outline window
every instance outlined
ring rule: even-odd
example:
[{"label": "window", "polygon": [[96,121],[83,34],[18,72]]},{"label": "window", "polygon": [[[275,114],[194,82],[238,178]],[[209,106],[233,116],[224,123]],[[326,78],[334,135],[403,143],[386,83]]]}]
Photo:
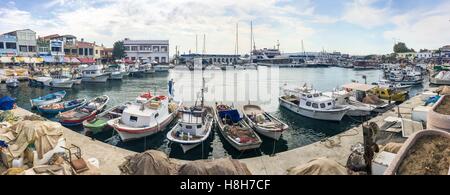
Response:
[{"label": "window", "polygon": [[155,116],[156,119],[159,115],[159,113],[156,113]]},{"label": "window", "polygon": [[79,48],[78,51],[78,55],[83,55],[83,48]]},{"label": "window", "polygon": [[131,51],[137,51],[138,50],[138,46],[131,46]]},{"label": "window", "polygon": [[318,104],[317,103],[313,103],[312,106],[314,108],[318,108]]},{"label": "window", "polygon": [[98,51],[100,50],[95,50],[95,54],[98,54]]},{"label": "window", "polygon": [[155,61],[158,62],[159,62],[159,57],[155,57]]},{"label": "window", "polygon": [[197,125],[197,129],[201,128],[203,126],[201,125]]},{"label": "window", "polygon": [[312,103],[311,102],[307,102],[306,104],[307,106],[311,106]]},{"label": "window", "polygon": [[4,42],[0,42],[0,49],[4,49]]},{"label": "window", "polygon": [[61,48],[59,47],[52,47],[51,50],[53,52],[61,52]]},{"label": "window", "polygon": [[76,55],[77,51],[77,49],[72,49],[72,52],[70,52],[74,55]]},{"label": "window", "polygon": [[307,94],[307,98],[312,98],[312,95],[309,94],[308,96]]},{"label": "window", "polygon": [[161,62],[164,63],[166,62],[166,57],[161,57]]},{"label": "window", "polygon": [[153,52],[159,52],[159,46],[153,46]]},{"label": "window", "polygon": [[16,49],[17,47],[16,48],[16,43],[12,43],[6,42],[5,47],[6,45],[6,49]]},{"label": "window", "polygon": [[138,118],[135,116],[130,116],[130,121],[133,122],[137,122]]},{"label": "window", "polygon": [[125,46],[125,51],[130,51],[130,46]]},{"label": "window", "polygon": [[188,125],[186,125],[186,129],[192,129],[192,126]]},{"label": "window", "polygon": [[93,53],[93,48],[89,48],[88,51],[89,51],[89,55],[91,55],[92,56],[94,52]]},{"label": "window", "polygon": [[161,52],[167,52],[167,46],[161,46]]},{"label": "window", "polygon": [[331,106],[333,104],[330,102],[328,102],[328,106]]},{"label": "window", "polygon": [[321,108],[325,108],[327,106],[323,103],[321,103],[320,106]]},{"label": "window", "polygon": [[68,53],[66,54],[70,53],[70,49],[64,49],[64,53]]},{"label": "window", "polygon": [[36,46],[28,46],[28,51],[31,52],[36,52]]},{"label": "window", "polygon": [[23,45],[19,45],[19,51],[22,52],[27,52],[28,47]]}]

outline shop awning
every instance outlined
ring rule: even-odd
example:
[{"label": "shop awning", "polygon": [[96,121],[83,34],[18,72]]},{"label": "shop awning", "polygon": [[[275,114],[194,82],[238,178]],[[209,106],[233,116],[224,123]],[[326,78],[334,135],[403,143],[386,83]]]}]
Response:
[{"label": "shop awning", "polygon": [[89,64],[97,62],[94,60],[96,59],[90,58],[78,58],[78,60],[82,63]]},{"label": "shop awning", "polygon": [[70,61],[70,63],[80,63],[80,61],[76,58],[71,58]]},{"label": "shop awning", "polygon": [[51,56],[42,56],[43,59],[45,63],[53,63],[54,62],[54,58]]},{"label": "shop awning", "polygon": [[365,84],[359,83],[350,83],[345,85],[344,85],[341,87],[348,89],[350,89],[360,91],[368,91],[376,87],[377,86]]}]

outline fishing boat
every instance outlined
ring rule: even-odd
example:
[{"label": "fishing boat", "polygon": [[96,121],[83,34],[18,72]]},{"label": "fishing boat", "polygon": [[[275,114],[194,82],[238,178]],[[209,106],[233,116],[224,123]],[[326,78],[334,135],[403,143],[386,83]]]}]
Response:
[{"label": "fishing boat", "polygon": [[379,86],[378,87],[382,88],[399,89],[404,89],[406,90],[411,88],[413,86],[411,85],[406,85],[406,84],[390,82],[390,81],[385,79],[381,79],[378,83],[375,84]]},{"label": "fishing boat", "polygon": [[121,104],[120,104],[109,109],[97,115],[95,118],[88,120],[83,121],[83,126],[86,131],[87,132],[91,132],[94,134],[104,131],[110,128],[112,128],[112,126],[108,125],[108,122],[114,119],[121,117],[122,114],[124,110],[127,106],[131,104],[131,102],[126,102]]},{"label": "fishing boat", "polygon": [[50,84],[53,79],[51,78],[53,77],[47,76],[39,76],[37,77],[31,77],[29,80],[29,84],[32,86],[42,87],[46,86],[50,87],[52,85]]},{"label": "fishing boat", "polygon": [[214,111],[215,119],[219,127],[219,131],[226,140],[237,150],[242,151],[259,148],[262,142],[261,138],[258,135],[242,118],[238,110],[230,106],[223,104],[215,104]]},{"label": "fishing boat", "polygon": [[264,111],[260,106],[256,105],[252,105],[248,104],[243,106],[244,119],[249,125],[251,127],[257,132],[267,137],[277,140],[281,137],[282,133],[290,127],[284,123],[270,114]]},{"label": "fishing boat", "polygon": [[405,102],[408,97],[408,91],[386,88],[374,87],[370,92],[371,94],[376,95],[380,98],[386,100],[388,100],[398,102]]},{"label": "fishing boat", "polygon": [[124,76],[128,75],[128,73],[124,64],[113,64],[115,65],[110,65],[107,72],[111,73],[109,79],[114,80],[122,80]]},{"label": "fishing boat", "polygon": [[14,88],[19,87],[20,82],[18,80],[16,77],[17,76],[14,76],[9,78],[4,82],[6,83],[7,87]]},{"label": "fishing boat", "polygon": [[102,68],[101,65],[92,65],[82,70],[82,82],[88,82],[105,83],[109,77],[110,73],[105,73]]},{"label": "fishing boat", "polygon": [[139,66],[139,69],[145,73],[143,74],[151,74],[155,73],[155,71],[152,66],[151,64],[143,64]]},{"label": "fishing boat", "polygon": [[50,86],[54,88],[72,88],[74,81],[70,78],[65,76],[59,75],[58,76],[52,77],[52,81],[50,82]]},{"label": "fishing boat", "polygon": [[57,119],[58,118],[60,123],[65,126],[74,126],[81,125],[83,121],[88,120],[93,118],[104,109],[109,100],[109,96],[104,95],[92,99],[82,106],[65,112],[63,112],[57,115]]},{"label": "fishing boat", "polygon": [[159,65],[154,65],[153,67],[155,72],[160,73],[170,72],[169,71],[170,68],[169,65],[165,65],[157,64]]},{"label": "fishing boat", "polygon": [[172,142],[177,143],[180,145],[184,153],[190,150],[203,143],[209,136],[211,132],[213,124],[213,112],[211,107],[204,106],[204,95],[205,90],[204,83],[204,78],[203,83],[201,100],[201,104],[197,107],[197,101],[194,106],[190,107],[185,107],[179,111],[180,118],[178,122],[167,134],[167,139]]},{"label": "fishing boat", "polygon": [[307,89],[302,91],[294,90],[293,91],[285,90],[285,94],[279,98],[280,106],[284,107],[294,112],[303,116],[315,119],[323,120],[336,121],[341,121],[344,116],[348,111],[350,107],[336,104],[336,102],[333,98],[325,96],[320,92],[315,90],[311,90]]},{"label": "fishing boat", "polygon": [[31,106],[34,107],[51,104],[54,103],[59,102],[65,97],[66,93],[66,91],[59,91],[47,95],[36,98],[30,100]]},{"label": "fishing boat", "polygon": [[138,77],[143,75],[145,70],[144,68],[140,68],[140,65],[136,63],[136,64],[130,66],[129,69],[129,75],[134,77],[138,76]]},{"label": "fishing boat", "polygon": [[123,112],[121,117],[111,121],[112,126],[119,135],[122,141],[126,142],[127,141],[152,135],[156,133],[164,130],[166,126],[170,124],[176,116],[178,109],[181,105],[181,102],[177,102],[171,98],[164,96],[152,96],[149,92],[143,94],[137,98],[135,102],[127,106]]},{"label": "fishing boat", "polygon": [[59,103],[54,103],[46,105],[38,106],[37,109],[40,113],[47,115],[51,115],[61,113],[59,112],[64,112],[78,107],[84,105],[87,101],[87,99],[85,98],[79,98],[81,99],[77,99],[63,102]]},{"label": "fishing boat", "polygon": [[443,70],[431,75],[430,79],[430,83],[436,85],[450,85],[450,71],[447,71]]},{"label": "fishing boat", "polygon": [[335,99],[337,105],[346,106],[350,107],[346,114],[348,116],[356,117],[367,116],[371,115],[371,114],[377,107],[377,106],[357,101],[352,100],[352,95],[353,94],[348,91],[345,90],[337,91],[338,90],[330,92],[325,92],[323,93],[324,95]]}]

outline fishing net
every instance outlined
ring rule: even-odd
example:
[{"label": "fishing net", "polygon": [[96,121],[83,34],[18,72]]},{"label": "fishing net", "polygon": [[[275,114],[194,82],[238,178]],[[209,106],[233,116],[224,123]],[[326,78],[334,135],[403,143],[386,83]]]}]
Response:
[{"label": "fishing net", "polygon": [[200,160],[191,162],[181,166],[178,172],[179,175],[251,175],[250,171],[245,164],[238,161],[238,160],[227,158],[226,159],[208,160]]},{"label": "fishing net", "polygon": [[347,175],[347,169],[336,161],[326,158],[320,158],[311,161],[303,165],[299,165],[299,166],[288,169],[287,174],[290,175]]}]

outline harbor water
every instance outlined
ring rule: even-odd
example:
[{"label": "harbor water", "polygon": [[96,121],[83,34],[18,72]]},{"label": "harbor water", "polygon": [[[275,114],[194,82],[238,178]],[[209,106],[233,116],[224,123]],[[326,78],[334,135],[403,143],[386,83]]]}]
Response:
[{"label": "harbor water", "polygon": [[[166,137],[167,132],[174,125],[175,121],[164,131],[148,137],[123,143],[115,131],[102,132],[93,136],[93,138],[127,149],[140,152],[150,149],[155,149],[166,152],[171,157],[181,159],[192,160],[204,158],[219,158],[229,156],[236,158],[243,158],[274,154],[310,144],[332,136],[362,123],[366,118],[345,117],[341,122],[320,121],[300,116],[278,106],[278,98],[280,94],[280,87],[287,85],[291,86],[295,85],[300,87],[306,83],[321,91],[330,91],[354,80],[363,83],[377,82],[382,76],[382,70],[367,70],[361,71],[336,67],[324,68],[275,68],[259,67],[258,70],[212,70],[202,71],[172,70],[165,74],[152,74],[141,77],[128,77],[121,81],[109,81],[105,83],[95,83],[83,84],[67,90],[66,100],[83,97],[90,98],[102,95],[108,95],[110,99],[108,107],[119,104],[125,101],[133,100],[143,92],[149,91],[153,94],[160,94],[167,95],[168,80],[173,79],[175,83],[175,98],[181,100],[187,105],[196,104],[202,84],[202,78],[205,78],[205,84],[207,88],[205,95],[205,104],[212,105],[216,102],[223,102],[237,106],[248,103],[257,104],[270,113],[287,123],[291,127],[283,135],[280,140],[276,141],[263,137],[263,143],[259,149],[242,153],[237,151],[222,137],[218,131],[214,131],[207,141],[202,145],[184,154],[178,145],[169,143]],[[30,99],[59,90],[57,89],[29,87],[27,82],[22,82],[19,88],[11,89],[7,88],[5,84],[0,84],[0,96],[8,95],[17,98],[17,105],[30,111]],[[422,90],[422,86],[414,86],[409,93],[413,96]],[[83,127],[71,127],[72,130],[83,133]]]}]

